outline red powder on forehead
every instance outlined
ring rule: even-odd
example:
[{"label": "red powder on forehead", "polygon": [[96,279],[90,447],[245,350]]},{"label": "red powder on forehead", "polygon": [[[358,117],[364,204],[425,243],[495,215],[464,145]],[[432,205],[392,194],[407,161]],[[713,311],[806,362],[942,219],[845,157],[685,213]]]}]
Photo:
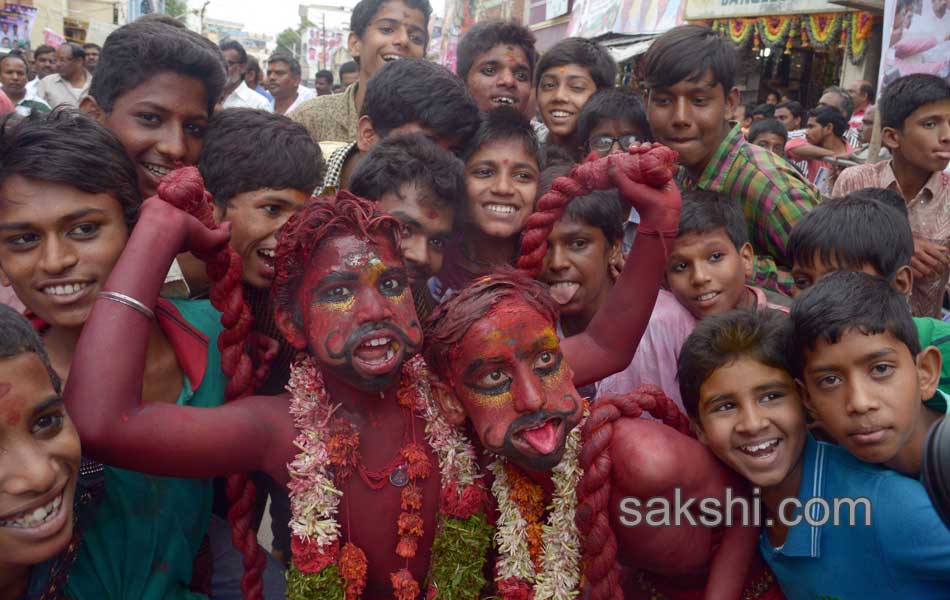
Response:
[{"label": "red powder on forehead", "polygon": [[0,382],[0,399],[2,399],[9,391],[12,387],[12,385],[8,383],[4,382]]},{"label": "red powder on forehead", "polygon": [[20,415],[18,411],[14,409],[9,409],[5,415],[5,422],[7,426],[16,426],[20,421]]},{"label": "red powder on forehead", "polygon": [[429,209],[425,214],[426,218],[427,218],[431,220],[435,220],[437,219],[439,215],[438,211],[433,210]]}]

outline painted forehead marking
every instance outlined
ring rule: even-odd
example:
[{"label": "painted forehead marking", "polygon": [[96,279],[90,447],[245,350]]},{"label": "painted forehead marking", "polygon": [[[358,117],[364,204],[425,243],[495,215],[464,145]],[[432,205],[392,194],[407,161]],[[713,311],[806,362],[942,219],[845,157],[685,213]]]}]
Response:
[{"label": "painted forehead marking", "polygon": [[366,252],[355,252],[347,254],[343,257],[344,265],[349,269],[365,269],[369,267],[374,267],[383,263],[377,253],[371,250]]}]

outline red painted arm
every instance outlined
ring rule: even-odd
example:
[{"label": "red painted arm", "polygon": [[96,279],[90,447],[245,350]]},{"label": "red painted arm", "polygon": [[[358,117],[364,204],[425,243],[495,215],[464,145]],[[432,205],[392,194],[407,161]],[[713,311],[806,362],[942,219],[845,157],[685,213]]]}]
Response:
[{"label": "red painted arm", "polygon": [[[293,454],[294,431],[285,398],[246,397],[216,408],[181,407],[173,404],[141,402],[148,336],[153,323],[134,309],[106,299],[98,299],[87,321],[75,352],[65,392],[67,408],[80,433],[86,452],[104,463],[166,476],[205,477],[261,469],[280,480],[286,480],[286,462]],[[133,297],[153,309],[167,270],[177,252],[187,250],[206,255],[228,242],[229,228],[211,230],[189,215],[157,198],[147,199],[127,245],[106,283],[105,289]]]},{"label": "red painted arm", "polygon": [[[736,525],[725,530],[721,543],[712,559],[704,596],[705,600],[718,600],[724,598],[741,598],[752,566],[759,562],[755,559],[758,548],[759,529],[754,527],[745,527]],[[738,515],[734,515],[735,523],[739,522]]]},{"label": "red painted arm", "polygon": [[600,380],[627,367],[632,359],[650,318],[657,296],[669,245],[676,236],[681,202],[680,194],[672,180],[676,153],[662,146],[647,144],[631,148],[629,154],[619,154],[578,165],[568,177],[556,179],[551,191],[539,200],[537,209],[527,224],[518,267],[527,270],[539,269],[546,249],[546,238],[569,200],[594,189],[617,188],[621,197],[638,210],[641,220],[632,250],[622,273],[603,305],[584,332],[565,340],[561,347],[574,373],[574,384],[579,386]]}]

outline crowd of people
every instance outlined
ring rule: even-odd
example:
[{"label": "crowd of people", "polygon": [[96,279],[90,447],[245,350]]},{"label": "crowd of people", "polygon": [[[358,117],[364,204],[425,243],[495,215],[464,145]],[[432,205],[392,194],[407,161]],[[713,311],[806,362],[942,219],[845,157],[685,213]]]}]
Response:
[{"label": "crowd of people", "polygon": [[[950,322],[943,320],[950,268],[950,81],[929,75],[908,75],[891,82],[877,100],[870,82],[826,89],[814,109],[772,91],[761,106],[740,102],[735,46],[703,25],[682,25],[657,37],[644,58],[645,93],[617,87],[617,66],[603,45],[568,37],[539,55],[530,29],[513,22],[475,23],[459,42],[456,73],[427,60],[429,0],[361,0],[353,10],[348,47],[354,61],[303,86],[298,60],[278,51],[262,66],[235,40],[216,45],[168,17],[152,15],[116,29],[103,43],[9,52],[0,63],[0,370],[0,600],[476,598],[780,599],[946,598],[950,579],[950,534],[920,480],[925,436],[950,408]],[[273,544],[261,548],[257,531],[268,510]],[[874,120],[879,119],[884,153],[868,151]],[[851,523],[837,521],[841,504],[852,506]]]}]

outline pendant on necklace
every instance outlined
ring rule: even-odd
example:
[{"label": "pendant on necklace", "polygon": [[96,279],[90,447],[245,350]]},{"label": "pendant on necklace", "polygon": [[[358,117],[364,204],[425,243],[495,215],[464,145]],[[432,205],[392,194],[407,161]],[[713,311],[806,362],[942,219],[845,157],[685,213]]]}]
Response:
[{"label": "pendant on necklace", "polygon": [[409,480],[406,465],[401,465],[390,471],[389,480],[392,485],[399,488],[404,487],[408,484]]}]

